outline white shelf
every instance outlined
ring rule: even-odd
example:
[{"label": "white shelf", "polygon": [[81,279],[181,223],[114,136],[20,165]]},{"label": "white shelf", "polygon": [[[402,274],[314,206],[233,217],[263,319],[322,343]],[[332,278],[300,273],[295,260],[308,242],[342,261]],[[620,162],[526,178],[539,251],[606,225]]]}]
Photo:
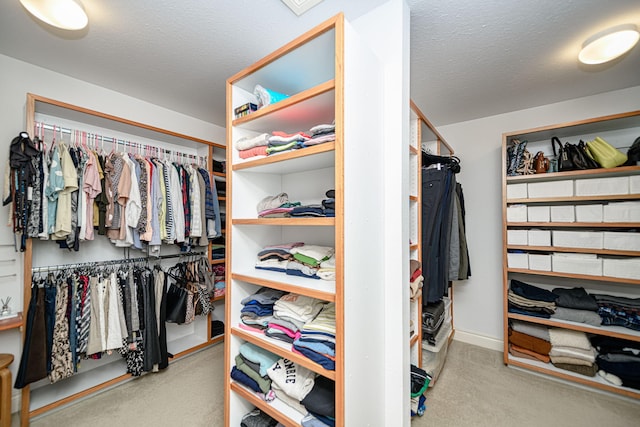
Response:
[{"label": "white shelf", "polygon": [[232,167],[234,172],[271,173],[280,173],[284,174],[302,172],[317,169],[331,167],[334,165],[335,147],[334,141],[321,144],[306,148],[271,155],[267,157],[252,159],[251,158],[236,162]]},{"label": "white shelf", "polygon": [[552,318],[548,319],[542,318],[538,318],[531,316],[522,315],[514,313],[508,313],[508,317],[512,319],[554,327],[571,329],[599,335],[612,336],[623,339],[635,341],[640,341],[640,331],[636,331],[631,329],[620,326],[608,326],[604,325],[598,327],[582,323]]},{"label": "white shelf", "polygon": [[326,294],[326,298],[321,298],[330,301],[335,301],[336,284],[335,281],[331,281],[319,279],[309,279],[302,277],[288,275],[284,273],[266,270],[254,269],[252,270],[241,270],[231,273],[232,279],[244,281],[263,286],[268,285],[274,288],[305,295],[315,294],[319,293]]},{"label": "white shelf", "polygon": [[335,381],[335,371],[326,369],[317,363],[303,355],[292,352],[292,344],[279,340],[271,338],[261,333],[245,330],[233,325],[230,332],[234,336],[253,343],[279,356],[292,361],[318,374],[326,377]]},{"label": "white shelf", "polygon": [[232,391],[255,405],[256,406],[276,419],[281,420],[285,419],[289,423],[300,426],[304,415],[299,412],[277,398],[270,402],[266,402],[256,395],[253,391],[241,384],[233,380],[230,387]]}]

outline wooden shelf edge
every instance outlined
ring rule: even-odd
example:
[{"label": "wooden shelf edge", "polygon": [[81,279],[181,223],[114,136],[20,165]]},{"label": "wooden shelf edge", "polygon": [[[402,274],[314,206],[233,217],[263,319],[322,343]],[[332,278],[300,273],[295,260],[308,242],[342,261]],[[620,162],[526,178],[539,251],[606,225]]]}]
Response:
[{"label": "wooden shelf edge", "polygon": [[414,333],[414,334],[410,339],[410,346],[412,347],[418,342],[419,336],[418,334]]},{"label": "wooden shelf edge", "polygon": [[286,218],[255,218],[235,219],[231,220],[233,225],[261,225],[284,226],[335,226],[335,217],[288,217]]},{"label": "wooden shelf edge", "polygon": [[328,370],[309,359],[290,350],[287,350],[269,341],[268,337],[257,336],[257,335],[232,326],[230,329],[231,334],[254,344],[284,358],[292,361],[318,374],[335,381],[336,379],[336,375],[335,371]]},{"label": "wooden shelf edge", "polygon": [[211,345],[224,341],[225,337],[225,334],[221,334],[210,338],[209,343]]},{"label": "wooden shelf edge", "polygon": [[232,166],[232,171],[237,171],[280,162],[327,152],[335,151],[335,141],[332,141],[308,147],[294,150],[252,160],[245,161]]},{"label": "wooden shelf edge", "polygon": [[528,175],[508,176],[506,178],[507,183],[511,182],[532,181],[543,180],[570,179],[575,177],[580,178],[592,176],[615,175],[619,174],[640,173],[640,166],[624,166],[615,168],[582,170],[578,171],[560,172]]},{"label": "wooden shelf edge", "polygon": [[211,298],[211,302],[214,302],[221,301],[225,300],[226,295],[224,294],[222,295],[217,297]]},{"label": "wooden shelf edge", "polygon": [[17,316],[0,320],[0,331],[10,330],[12,329],[21,328],[23,324],[23,319],[22,312],[19,312]]},{"label": "wooden shelf edge", "polygon": [[607,326],[597,327],[585,324],[582,325],[573,323],[568,323],[559,319],[554,319],[538,318],[515,313],[509,313],[508,311],[507,318],[512,319],[554,327],[579,331],[598,335],[602,335],[633,341],[640,342],[640,335],[633,335],[630,328],[628,334],[622,333],[617,331],[607,330]]},{"label": "wooden shelf edge", "polygon": [[574,222],[507,222],[507,227],[571,227],[594,228],[635,228],[640,227],[640,223],[636,222],[622,222],[618,223],[608,222],[590,222],[586,223]]},{"label": "wooden shelf edge", "polygon": [[335,294],[302,287],[295,285],[246,275],[234,273],[231,276],[233,280],[238,280],[254,284],[259,286],[263,286],[280,290],[286,292],[304,295],[329,302],[335,302],[336,298]]},{"label": "wooden shelf edge", "polygon": [[416,155],[420,153],[420,150],[416,147],[410,145],[409,148],[410,154],[412,154]]},{"label": "wooden shelf edge", "polygon": [[524,361],[516,360],[510,356],[507,360],[507,364],[529,370],[548,375],[572,382],[576,382],[588,386],[638,399],[640,396],[640,391],[633,391],[617,387],[613,385],[606,385],[593,380],[586,376],[581,377],[563,373],[550,368],[541,367],[530,364]]},{"label": "wooden shelf edge", "polygon": [[335,79],[330,80],[308,89],[298,93],[278,102],[264,107],[248,115],[232,120],[232,126],[240,126],[264,117],[279,111],[282,111],[291,107],[296,104],[300,103],[335,89]]},{"label": "wooden shelf edge", "polygon": [[171,357],[169,359],[170,362],[172,362],[179,359],[180,358],[205,348],[216,343],[211,340],[207,340],[207,341],[175,354]]},{"label": "wooden shelf edge", "polygon": [[234,381],[231,381],[230,385],[230,389],[247,401],[251,403],[258,408],[287,427],[299,427],[299,423],[293,420],[274,408],[274,407],[257,396],[251,391],[240,385]]},{"label": "wooden shelf edge", "polygon": [[224,259],[215,259],[210,261],[210,264],[214,265],[225,264],[226,260]]},{"label": "wooden shelf edge", "polygon": [[216,172],[212,172],[213,175],[221,177],[225,177],[226,179],[226,173]]},{"label": "wooden shelf edge", "polygon": [[537,270],[519,269],[507,268],[508,273],[517,273],[535,275],[539,275],[556,277],[589,280],[607,282],[628,284],[635,285],[640,285],[640,280],[634,279],[619,278],[606,276],[597,276],[558,272]]},{"label": "wooden shelf edge", "polygon": [[558,252],[579,253],[609,255],[616,255],[625,256],[640,257],[640,252],[636,251],[625,251],[621,250],[599,249],[579,248],[544,246],[513,245],[512,245],[507,245],[507,249],[531,251]]}]

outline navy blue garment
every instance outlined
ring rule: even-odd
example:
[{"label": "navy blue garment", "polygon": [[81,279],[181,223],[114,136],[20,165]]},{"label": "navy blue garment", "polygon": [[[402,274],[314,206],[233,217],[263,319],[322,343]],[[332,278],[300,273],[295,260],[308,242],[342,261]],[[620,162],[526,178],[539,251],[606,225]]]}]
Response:
[{"label": "navy blue garment", "polygon": [[548,302],[554,302],[558,299],[558,295],[550,291],[531,285],[525,283],[512,278],[510,288],[515,294],[528,299],[532,300]]},{"label": "navy blue garment", "polygon": [[46,339],[47,369],[47,373],[51,372],[51,360],[55,319],[55,304],[57,289],[53,283],[47,281],[47,282],[44,288],[45,317]]},{"label": "navy blue garment", "polygon": [[550,314],[541,312],[537,312],[528,310],[521,309],[509,303],[508,310],[511,313],[520,314],[542,318],[550,318]]},{"label": "navy blue garment", "polygon": [[311,413],[316,417],[320,416],[331,419],[335,418],[335,382],[323,376],[317,376],[311,390],[300,403]]},{"label": "navy blue garment", "polygon": [[323,367],[328,370],[335,370],[335,361],[332,360],[325,356],[307,348],[294,345],[293,348],[297,351],[302,354],[306,357],[319,364]]},{"label": "navy blue garment", "polygon": [[423,265],[422,269],[424,278],[422,291],[423,295],[423,305],[440,300],[447,292],[449,282],[448,277],[451,225],[452,191],[456,188],[454,172],[447,167],[439,169],[427,168],[422,170],[422,255]]},{"label": "navy blue garment", "polygon": [[230,375],[232,379],[250,388],[254,391],[258,393],[263,393],[256,381],[251,378],[246,374],[238,369],[235,365],[232,370]]}]

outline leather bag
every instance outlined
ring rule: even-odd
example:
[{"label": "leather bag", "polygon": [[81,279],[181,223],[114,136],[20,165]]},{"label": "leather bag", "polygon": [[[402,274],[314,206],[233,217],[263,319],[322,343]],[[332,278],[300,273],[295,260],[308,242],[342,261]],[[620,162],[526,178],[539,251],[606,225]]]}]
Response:
[{"label": "leather bag", "polygon": [[627,160],[627,155],[623,153],[599,137],[597,137],[593,140],[586,143],[590,153],[598,164],[605,168],[613,168],[624,164]]},{"label": "leather bag", "polygon": [[185,323],[185,319],[187,306],[187,297],[188,295],[187,290],[173,283],[168,288],[166,298],[166,322],[182,324]]},{"label": "leather bag", "polygon": [[[572,157],[565,146],[561,142],[558,137],[553,136],[551,140],[553,152],[558,161],[558,170],[559,172],[576,170],[576,167],[573,161]],[[556,143],[558,146],[558,152],[556,152]]]}]

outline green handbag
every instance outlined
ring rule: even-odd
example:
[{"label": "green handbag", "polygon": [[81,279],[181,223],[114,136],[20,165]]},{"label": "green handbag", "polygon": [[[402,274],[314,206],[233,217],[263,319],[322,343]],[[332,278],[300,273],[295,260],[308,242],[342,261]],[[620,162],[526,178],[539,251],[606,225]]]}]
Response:
[{"label": "green handbag", "polygon": [[624,164],[627,160],[627,155],[621,152],[601,138],[597,136],[594,140],[586,143],[590,153],[595,161],[604,168],[613,168]]}]

